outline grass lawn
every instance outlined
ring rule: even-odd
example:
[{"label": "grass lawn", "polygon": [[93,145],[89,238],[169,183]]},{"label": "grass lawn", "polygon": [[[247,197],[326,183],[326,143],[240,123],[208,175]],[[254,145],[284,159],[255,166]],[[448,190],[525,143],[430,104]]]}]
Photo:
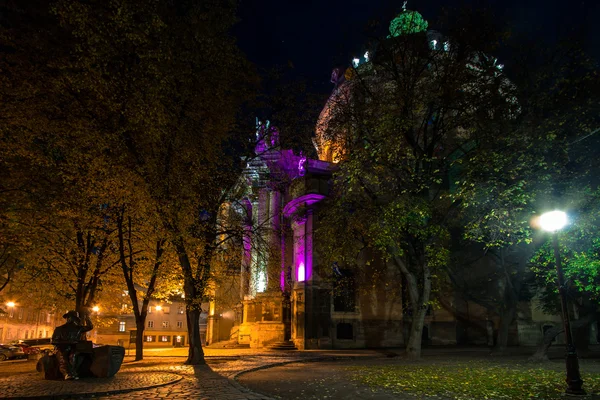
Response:
[{"label": "grass lawn", "polygon": [[[349,368],[353,374],[353,379],[368,385],[375,389],[381,388],[397,393],[431,396],[461,400],[506,399],[514,400],[525,399],[561,399],[566,387],[564,363],[550,363],[542,364],[497,362],[484,360],[462,361],[453,362],[445,361],[440,362],[408,363],[393,365],[370,365]],[[600,373],[596,364],[591,369],[595,371],[590,373],[582,366],[582,378],[584,382],[584,389],[589,393],[600,393]]]}]

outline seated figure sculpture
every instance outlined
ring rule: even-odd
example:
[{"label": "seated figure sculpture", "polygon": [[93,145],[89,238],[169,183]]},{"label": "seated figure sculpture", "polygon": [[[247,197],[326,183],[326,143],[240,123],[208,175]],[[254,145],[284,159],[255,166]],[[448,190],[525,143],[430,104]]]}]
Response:
[{"label": "seated figure sculpture", "polygon": [[52,336],[52,343],[55,347],[55,352],[58,359],[60,372],[63,374],[65,380],[79,379],[79,368],[83,360],[82,349],[82,345],[86,343],[85,334],[94,328],[89,317],[89,313],[85,313],[84,324],[82,324],[78,312],[74,311],[70,311],[62,316],[68,321],[66,323],[56,328]]}]

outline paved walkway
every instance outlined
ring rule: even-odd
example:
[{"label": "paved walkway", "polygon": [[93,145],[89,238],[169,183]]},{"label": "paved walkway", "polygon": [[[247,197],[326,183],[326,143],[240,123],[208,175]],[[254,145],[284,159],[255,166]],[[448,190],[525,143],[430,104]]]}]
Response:
[{"label": "paved walkway", "polygon": [[[291,364],[287,367],[277,368],[265,372],[275,380],[281,380],[285,378],[284,374],[299,370],[315,369],[315,379],[322,380],[317,370],[323,375],[330,374],[328,360],[351,359],[359,363],[379,360],[383,362],[402,351],[339,350],[331,351],[273,352],[230,349],[222,349],[218,351],[207,350],[206,355],[207,365],[191,367],[183,364],[186,358],[172,355],[168,350],[154,352],[150,354],[160,353],[164,356],[146,356],[145,360],[138,362],[125,362],[116,377],[101,379],[85,379],[67,382],[42,380],[35,371],[35,361],[6,361],[0,363],[0,398],[76,399],[80,398],[123,399],[151,400],[156,399],[190,399],[247,400],[270,399],[267,396],[253,392],[236,381],[236,376],[261,369]],[[461,349],[449,349],[437,348],[431,351],[437,354],[447,353],[459,358],[488,354],[489,350],[483,348]],[[298,381],[291,384],[288,394],[269,390],[274,395],[283,395],[288,399],[294,385],[302,391],[306,385]],[[298,363],[298,361],[325,361],[321,367]],[[318,398],[328,391],[328,383],[312,398]],[[254,380],[265,380],[258,374],[254,374]],[[364,398],[390,398],[388,397],[370,397],[365,394]],[[240,378],[242,382],[249,383],[249,379]],[[249,385],[256,387],[258,391],[262,385]],[[346,378],[342,375],[339,381],[343,382]],[[519,348],[519,353],[526,351]]]},{"label": "paved walkway", "polygon": [[35,398],[58,399],[72,398],[133,399],[201,399],[246,400],[269,399],[269,397],[254,393],[236,382],[234,378],[241,373],[304,360],[321,359],[330,359],[341,357],[376,357],[382,355],[372,351],[291,352],[287,353],[259,352],[238,357],[235,349],[220,352],[221,356],[207,356],[207,365],[192,367],[183,364],[185,357],[146,357],[144,361],[124,363],[118,374],[111,378],[101,379],[88,378],[77,381],[45,381],[35,372],[35,361],[23,361],[3,362],[0,366],[0,398]]}]

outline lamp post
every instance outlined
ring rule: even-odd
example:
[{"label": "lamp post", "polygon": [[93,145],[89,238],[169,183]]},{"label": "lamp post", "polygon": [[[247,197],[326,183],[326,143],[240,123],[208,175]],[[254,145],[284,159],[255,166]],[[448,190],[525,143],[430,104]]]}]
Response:
[{"label": "lamp post", "polygon": [[559,291],[567,350],[566,357],[566,372],[567,376],[566,380],[567,384],[566,394],[575,395],[584,395],[587,393],[582,389],[583,381],[580,375],[578,357],[573,341],[567,305],[565,283],[560,256],[558,240],[558,231],[564,227],[568,222],[566,213],[557,210],[545,213],[540,216],[540,225],[543,230],[552,233],[553,246],[557,276],[557,282]]}]

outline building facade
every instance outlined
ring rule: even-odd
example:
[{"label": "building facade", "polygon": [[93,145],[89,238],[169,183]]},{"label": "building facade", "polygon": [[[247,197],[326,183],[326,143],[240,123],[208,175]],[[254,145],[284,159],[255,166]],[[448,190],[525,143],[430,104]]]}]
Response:
[{"label": "building facade", "polygon": [[[327,265],[319,255],[323,253],[315,234],[319,227],[323,201],[329,194],[332,176],[338,162],[344,159],[344,142],[332,140],[326,133],[334,108],[349,97],[350,87],[344,79],[362,68],[368,69],[369,55],[367,51],[362,67],[358,59],[353,60],[355,71],[335,69],[331,77],[335,87],[317,122],[315,142],[318,158],[312,159],[279,147],[278,131],[268,123],[257,123],[257,141],[254,158],[248,162],[240,185],[244,194],[237,211],[247,222],[240,273],[239,305],[233,308],[219,303],[219,294],[211,304],[208,331],[209,342],[232,340],[254,348],[277,347],[287,343],[300,349],[333,348],[402,347],[407,337],[411,312],[402,276],[382,262],[370,267],[378,273],[355,276],[341,265]],[[440,345],[469,344],[494,346],[500,319],[481,306],[450,291],[439,296],[443,298],[439,307],[428,308],[423,331],[423,344]],[[546,330],[560,324],[560,316],[542,314],[534,301],[519,304],[516,317],[509,330],[509,345],[535,345],[540,343]],[[427,25],[418,13],[405,11],[389,25],[391,36],[424,31],[431,52],[448,52],[452,43],[435,31],[426,31]],[[512,84],[501,76],[502,65],[493,62],[493,68],[505,90]],[[596,343],[596,323],[591,326],[591,342]],[[514,98],[506,98],[507,102],[516,105]],[[557,338],[558,344],[563,341],[562,335]],[[231,327],[226,333],[222,327]]]},{"label": "building facade", "polygon": [[[151,300],[149,304],[144,333],[144,348],[182,347],[188,345],[188,332],[184,301],[177,301],[167,302],[155,300]],[[136,322],[132,311],[117,315],[98,315],[102,319],[108,322],[107,326],[98,327],[92,331],[92,340],[97,343],[108,345],[117,345],[135,348]],[[204,340],[206,329],[206,313],[202,314],[201,321],[201,336]]]},{"label": "building facade", "polygon": [[30,339],[47,338],[51,337],[55,327],[63,323],[61,316],[47,309],[37,309],[11,301],[5,304],[5,312],[0,314],[0,343],[9,343],[21,340]]}]

